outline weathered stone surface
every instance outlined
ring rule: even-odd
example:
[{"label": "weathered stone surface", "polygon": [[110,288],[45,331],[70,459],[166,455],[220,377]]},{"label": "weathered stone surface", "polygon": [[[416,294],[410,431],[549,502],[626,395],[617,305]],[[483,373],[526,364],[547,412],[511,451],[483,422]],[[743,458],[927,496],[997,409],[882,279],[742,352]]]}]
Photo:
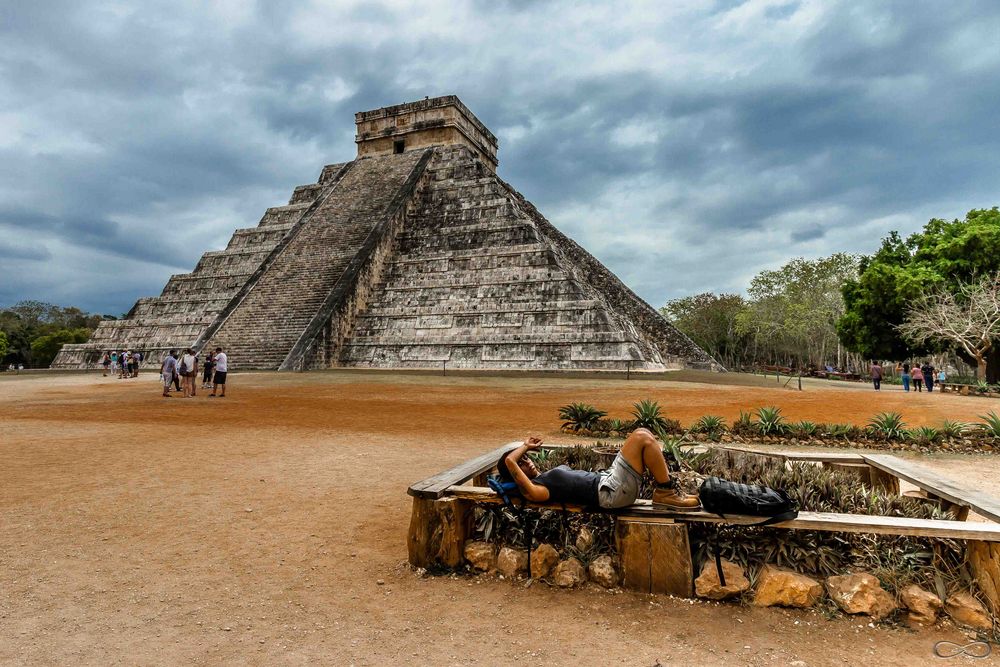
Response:
[{"label": "weathered stone surface", "polygon": [[542,544],[535,548],[531,555],[531,574],[533,578],[540,578],[548,576],[549,574],[559,561],[559,553],[555,548],[548,544]]},{"label": "weathered stone surface", "polygon": [[466,543],[464,550],[464,555],[466,560],[473,569],[484,571],[492,570],[496,564],[496,552],[493,545],[485,542],[477,541],[471,541]]},{"label": "weathered stone surface", "polygon": [[592,531],[586,527],[582,527],[579,532],[575,541],[575,546],[578,551],[582,553],[585,553],[593,547],[594,541],[594,537]]},{"label": "weathered stone surface", "polygon": [[904,606],[908,609],[907,624],[913,626],[929,626],[935,624],[937,616],[943,605],[939,597],[915,584],[910,584],[901,591],[900,598]]},{"label": "weathered stone surface", "polygon": [[945,611],[955,623],[978,629],[990,630],[993,625],[989,614],[983,604],[968,592],[961,592],[948,597],[945,603]]},{"label": "weathered stone surface", "polygon": [[514,549],[506,546],[501,548],[497,557],[496,566],[499,573],[509,578],[514,578],[526,574],[528,563],[528,553],[523,549]]},{"label": "weathered stone surface", "polygon": [[[102,324],[88,344],[64,346],[55,367],[94,367],[106,348],[144,349],[148,365],[158,366],[166,349],[222,345],[229,356],[231,369],[348,366],[534,369],[538,368],[659,370],[689,366],[715,368],[719,365],[627,287],[591,255],[556,229],[521,195],[495,175],[495,138],[456,97],[443,97],[358,113],[358,159],[324,168],[317,183],[296,187],[288,206],[269,210],[256,229],[238,230],[226,251],[206,253],[193,273],[173,277],[159,298],[141,299],[124,319]],[[420,127],[395,124],[420,116]]]},{"label": "weathered stone surface", "polygon": [[781,606],[807,608],[812,606],[821,598],[823,591],[823,586],[817,581],[805,575],[771,566],[765,566],[760,573],[755,594],[754,604],[758,606]]},{"label": "weathered stone surface", "polygon": [[882,588],[878,579],[873,575],[866,573],[853,573],[845,575],[831,576],[826,579],[826,588],[829,595],[843,612],[851,614],[865,614],[877,619],[881,619],[893,612],[898,607],[892,595]]},{"label": "weathered stone surface", "polygon": [[561,587],[573,587],[586,581],[587,577],[586,571],[578,559],[572,557],[562,561],[555,567],[553,574],[553,579],[556,584]]},{"label": "weathered stone surface", "polygon": [[714,558],[706,560],[699,576],[695,581],[695,593],[699,597],[715,600],[722,600],[737,596],[750,589],[750,582],[746,577],[744,571],[740,566],[725,559],[721,560],[722,569],[727,584],[723,587],[720,582]]},{"label": "weathered stone surface", "polygon": [[590,580],[605,588],[613,588],[618,586],[620,580],[619,575],[613,559],[607,555],[602,555],[592,561],[589,566],[588,571]]}]

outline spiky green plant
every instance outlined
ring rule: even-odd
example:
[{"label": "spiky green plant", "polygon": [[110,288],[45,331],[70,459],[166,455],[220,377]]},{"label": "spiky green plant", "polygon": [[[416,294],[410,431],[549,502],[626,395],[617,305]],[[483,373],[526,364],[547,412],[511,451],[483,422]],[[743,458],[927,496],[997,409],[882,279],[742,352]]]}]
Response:
[{"label": "spiky green plant", "polygon": [[851,435],[852,431],[855,427],[850,424],[837,423],[828,425],[825,432],[830,436],[836,438],[843,438],[847,439]]},{"label": "spiky green plant", "polygon": [[622,437],[626,437],[631,431],[635,429],[634,422],[631,420],[613,418],[608,420],[610,432]]},{"label": "spiky green plant", "polygon": [[790,429],[793,434],[799,437],[813,437],[820,431],[819,427],[816,423],[809,421],[801,421],[791,425]]},{"label": "spiky green plant", "polygon": [[658,402],[647,399],[645,399],[634,404],[632,414],[636,428],[646,428],[655,432],[659,430],[667,430],[671,426],[667,419],[662,416],[660,407]]},{"label": "spiky green plant", "polygon": [[968,432],[970,425],[966,422],[951,420],[943,420],[940,430],[943,435],[948,438],[960,438]]},{"label": "spiky green plant", "polygon": [[749,435],[755,432],[755,427],[750,413],[741,410],[738,418],[733,423],[731,427],[731,432],[737,435]]},{"label": "spiky green plant", "polygon": [[985,415],[980,415],[981,423],[978,425],[986,435],[997,438],[1000,437],[1000,417],[993,411],[991,411]]},{"label": "spiky green plant", "polygon": [[758,420],[756,425],[758,432],[762,435],[779,435],[784,433],[789,429],[784,417],[781,414],[781,408],[774,406],[760,407],[757,411]]},{"label": "spiky green plant", "polygon": [[691,432],[706,434],[713,440],[717,440],[727,429],[725,421],[723,417],[716,415],[704,415],[695,422],[691,428]]},{"label": "spiky green plant", "polygon": [[976,383],[975,391],[980,394],[985,394],[990,391],[990,386],[988,382],[981,380]]},{"label": "spiky green plant", "polygon": [[887,440],[902,440],[906,438],[907,434],[906,425],[902,418],[901,414],[894,412],[880,412],[871,418],[868,423],[868,428],[871,434],[876,437]]},{"label": "spiky green plant", "polygon": [[941,437],[942,433],[940,429],[926,426],[921,426],[910,430],[908,436],[918,443],[924,445],[928,445],[936,443]]},{"label": "spiky green plant", "polygon": [[594,406],[586,403],[579,402],[569,404],[559,408],[559,418],[564,420],[562,428],[577,432],[586,429],[591,429],[596,423],[600,419],[606,416],[606,412],[598,409]]}]

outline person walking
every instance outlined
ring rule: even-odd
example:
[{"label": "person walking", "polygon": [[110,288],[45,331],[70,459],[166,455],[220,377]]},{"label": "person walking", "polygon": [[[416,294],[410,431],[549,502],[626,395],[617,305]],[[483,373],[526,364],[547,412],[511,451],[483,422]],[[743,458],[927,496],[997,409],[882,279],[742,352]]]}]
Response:
[{"label": "person walking", "polygon": [[924,382],[928,392],[932,392],[933,390],[935,369],[928,359],[921,368],[922,373],[924,377]]},{"label": "person walking", "polygon": [[110,355],[107,351],[103,356],[102,361],[103,373],[102,377],[107,377],[111,361]]},{"label": "person walking", "polygon": [[875,391],[880,391],[880,386],[883,376],[883,368],[876,359],[871,362],[870,372]]},{"label": "person walking", "polygon": [[920,366],[914,365],[912,369],[912,378],[914,387],[917,392],[922,392],[923,374]]},{"label": "person walking", "polygon": [[171,383],[173,382],[177,368],[176,350],[170,350],[161,364],[161,376],[163,384],[163,397],[171,397],[169,392]]},{"label": "person walking", "polygon": [[215,369],[213,381],[213,387],[212,392],[209,396],[214,398],[217,394],[217,390],[221,387],[221,393],[218,394],[219,397],[225,397],[227,372],[228,372],[228,358],[221,347],[217,347],[215,351],[214,360],[214,365]]},{"label": "person walking", "polygon": [[938,372],[937,377],[937,382],[940,387],[940,391],[944,392],[944,387],[946,379],[946,373],[944,369],[943,369]]},{"label": "person walking", "polygon": [[112,375],[116,374],[118,369],[118,351],[112,351],[110,355],[111,364],[110,368]]},{"label": "person walking", "polygon": [[132,354],[133,365],[132,378],[138,378],[139,368],[141,363],[143,359],[143,355],[141,351],[137,351]]},{"label": "person walking", "polygon": [[203,365],[203,376],[202,389],[212,389],[212,379],[214,363],[214,357],[212,352],[208,350]]},{"label": "person walking", "polygon": [[910,367],[909,363],[904,363],[902,366],[901,378],[903,386],[905,392],[909,392],[910,388],[911,380]]}]

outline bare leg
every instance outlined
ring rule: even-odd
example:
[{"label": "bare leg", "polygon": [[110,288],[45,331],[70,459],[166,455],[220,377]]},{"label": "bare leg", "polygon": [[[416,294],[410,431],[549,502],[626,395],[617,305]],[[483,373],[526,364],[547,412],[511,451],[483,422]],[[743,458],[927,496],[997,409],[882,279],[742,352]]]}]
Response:
[{"label": "bare leg", "polygon": [[644,469],[648,470],[657,483],[663,484],[669,481],[669,474],[666,462],[662,452],[661,446],[650,431],[644,428],[640,428],[630,434],[623,445],[621,451],[621,455],[632,468],[641,474]]}]

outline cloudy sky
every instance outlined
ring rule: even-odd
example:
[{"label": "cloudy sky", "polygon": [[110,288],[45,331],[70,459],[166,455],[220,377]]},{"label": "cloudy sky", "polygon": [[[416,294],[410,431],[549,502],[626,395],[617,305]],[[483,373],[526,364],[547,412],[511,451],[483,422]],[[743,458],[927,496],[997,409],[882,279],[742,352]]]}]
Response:
[{"label": "cloudy sky", "polygon": [[203,251],[222,248],[235,228],[254,226],[267,206],[284,204],[294,186],[315,181],[322,165],[355,156],[353,112],[435,95],[456,94],[500,137],[500,174],[653,305],[698,291],[742,291],[756,271],[778,266],[793,256],[821,256],[837,251],[871,252],[888,230],[913,231],[931,217],[960,218],[968,209],[1000,205],[1000,7],[994,0],[951,2],[891,2],[674,0],[643,3],[498,1],[365,2],[115,2],[5,1],[0,14],[0,306],[28,297],[117,315],[141,296],[158,294],[170,274],[190,271]]}]

